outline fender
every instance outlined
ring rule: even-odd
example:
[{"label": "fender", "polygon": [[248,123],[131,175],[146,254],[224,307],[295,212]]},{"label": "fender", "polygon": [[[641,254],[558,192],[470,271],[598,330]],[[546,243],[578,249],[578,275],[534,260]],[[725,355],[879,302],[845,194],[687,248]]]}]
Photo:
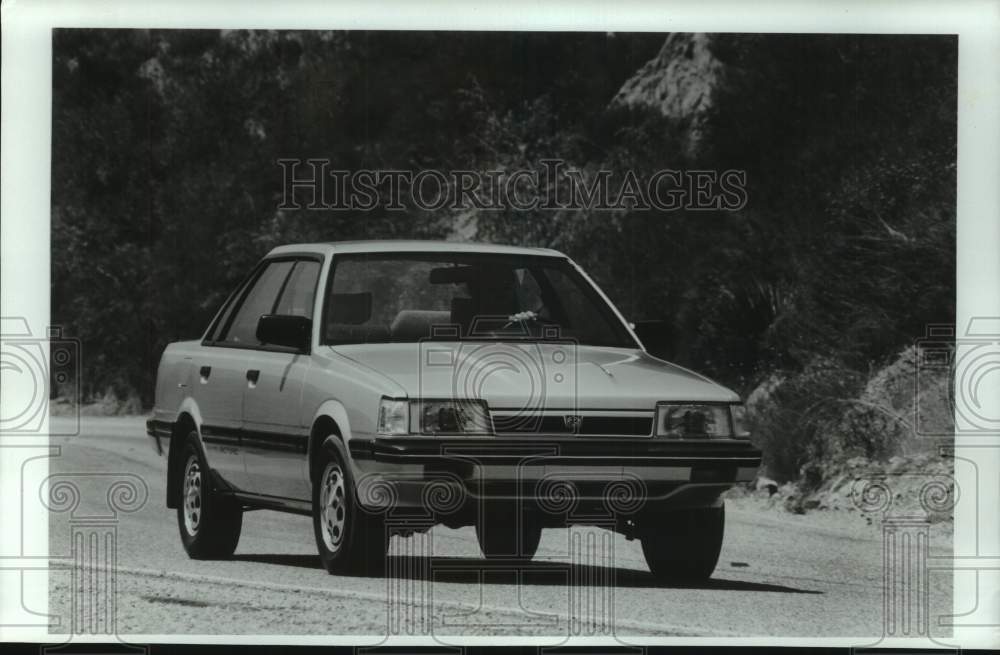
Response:
[{"label": "fender", "polygon": [[334,449],[344,462],[350,461],[348,450],[342,441],[335,439],[325,439],[319,446],[328,449]]},{"label": "fender", "polygon": [[201,434],[203,422],[201,412],[196,400],[191,396],[185,396],[177,410],[176,416],[178,417],[185,412],[193,419],[196,429],[196,437],[199,447],[206,456],[207,462],[207,453],[203,445]]},{"label": "fender", "polygon": [[[349,455],[349,450],[346,446],[348,440],[352,438],[352,434],[347,411],[342,403],[334,399],[328,399],[318,407],[309,424],[310,430],[322,417],[327,417],[333,420],[339,427],[342,439],[338,446],[343,460],[353,467],[353,462]],[[306,469],[306,479],[309,480],[309,464],[312,460],[315,448],[321,444],[310,438],[305,465]]]},{"label": "fender", "polygon": [[[170,443],[167,457],[166,504],[167,508],[176,508],[180,502],[179,497],[180,492],[177,482],[176,470],[179,465],[180,449],[175,447],[174,440],[179,438],[175,431]],[[197,446],[208,462],[207,452],[202,441],[201,435],[202,417],[199,407],[193,397],[187,396],[181,402],[174,417],[174,428],[176,432],[176,421],[183,413],[191,417],[195,424],[195,438],[197,442]],[[181,435],[182,438],[188,435]]]}]

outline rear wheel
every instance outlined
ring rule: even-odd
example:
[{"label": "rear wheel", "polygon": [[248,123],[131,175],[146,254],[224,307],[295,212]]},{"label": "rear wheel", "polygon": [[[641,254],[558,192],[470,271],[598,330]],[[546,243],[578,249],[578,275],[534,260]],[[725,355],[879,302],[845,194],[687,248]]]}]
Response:
[{"label": "rear wheel", "polygon": [[354,483],[349,470],[333,445],[325,442],[317,456],[313,490],[313,517],[314,531],[321,562],[329,573],[378,572],[384,568],[387,546],[384,524],[378,517],[365,513],[358,504]]},{"label": "rear wheel", "polygon": [[238,502],[217,492],[212,486],[208,465],[197,443],[197,433],[192,431],[184,443],[181,460],[183,464],[178,470],[181,498],[177,510],[178,525],[183,546],[192,559],[211,559],[228,558],[234,553],[240,537],[242,525],[242,507]]},{"label": "rear wheel", "polygon": [[704,581],[710,578],[717,564],[723,540],[725,516],[723,507],[666,512],[649,521],[650,529],[645,530],[641,539],[643,553],[650,569],[657,580],[663,583],[688,583]]},{"label": "rear wheel", "polygon": [[486,503],[476,523],[476,535],[483,555],[488,559],[513,559],[530,560],[536,554],[540,541],[542,529],[529,512],[522,512],[519,517],[515,503],[494,504]]}]

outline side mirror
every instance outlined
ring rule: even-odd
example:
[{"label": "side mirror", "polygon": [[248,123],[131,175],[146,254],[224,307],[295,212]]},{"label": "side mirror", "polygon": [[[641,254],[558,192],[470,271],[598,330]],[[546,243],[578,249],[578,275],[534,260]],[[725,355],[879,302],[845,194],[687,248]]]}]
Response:
[{"label": "side mirror", "polygon": [[662,359],[671,359],[674,354],[673,331],[672,324],[665,320],[634,321],[633,329],[636,334],[649,354]]},{"label": "side mirror", "polygon": [[263,315],[259,318],[256,330],[256,337],[262,344],[282,346],[296,349],[301,352],[308,352],[311,340],[311,320],[303,316],[289,315]]}]

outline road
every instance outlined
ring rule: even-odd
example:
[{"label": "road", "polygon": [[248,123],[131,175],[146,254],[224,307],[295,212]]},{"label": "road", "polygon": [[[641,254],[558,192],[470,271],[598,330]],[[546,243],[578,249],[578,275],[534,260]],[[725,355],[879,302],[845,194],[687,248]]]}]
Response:
[{"label": "road", "polygon": [[[727,508],[726,536],[717,572],[709,582],[690,588],[657,587],[647,570],[638,542],[594,528],[544,531],[538,556],[518,574],[482,562],[473,530],[436,527],[425,537],[392,538],[388,574],[377,577],[329,576],[319,565],[309,518],[266,511],[248,512],[237,552],[230,561],[190,561],[179,542],[175,512],[164,507],[164,461],[150,449],[142,418],[83,418],[80,435],[54,440],[61,453],[48,460],[51,472],[74,482],[81,492],[77,510],[51,515],[49,548],[53,554],[68,553],[78,517],[108,513],[108,482],[135,474],[148,485],[149,498],[138,511],[117,514],[114,545],[115,617],[119,634],[434,635],[494,635],[613,636],[627,643],[630,636],[779,636],[880,637],[883,633],[882,536],[857,516],[790,515],[773,511]],[[50,613],[69,617],[72,609],[72,565],[63,561],[50,574]],[[951,576],[930,573],[930,617],[951,611]],[[950,543],[936,537],[930,555],[949,555]],[[574,557],[571,543],[592,545]]]}]

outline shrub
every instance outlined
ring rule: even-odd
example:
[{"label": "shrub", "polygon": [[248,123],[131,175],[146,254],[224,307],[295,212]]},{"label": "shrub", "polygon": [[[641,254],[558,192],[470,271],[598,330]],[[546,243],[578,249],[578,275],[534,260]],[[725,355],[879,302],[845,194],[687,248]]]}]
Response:
[{"label": "shrub", "polygon": [[838,456],[838,441],[832,437],[843,411],[843,400],[855,396],[864,381],[861,375],[827,358],[816,358],[801,371],[785,376],[772,376],[750,394],[748,404],[755,442],[763,451],[763,466],[768,475],[781,482],[799,478],[804,465],[812,461],[821,461]]}]

